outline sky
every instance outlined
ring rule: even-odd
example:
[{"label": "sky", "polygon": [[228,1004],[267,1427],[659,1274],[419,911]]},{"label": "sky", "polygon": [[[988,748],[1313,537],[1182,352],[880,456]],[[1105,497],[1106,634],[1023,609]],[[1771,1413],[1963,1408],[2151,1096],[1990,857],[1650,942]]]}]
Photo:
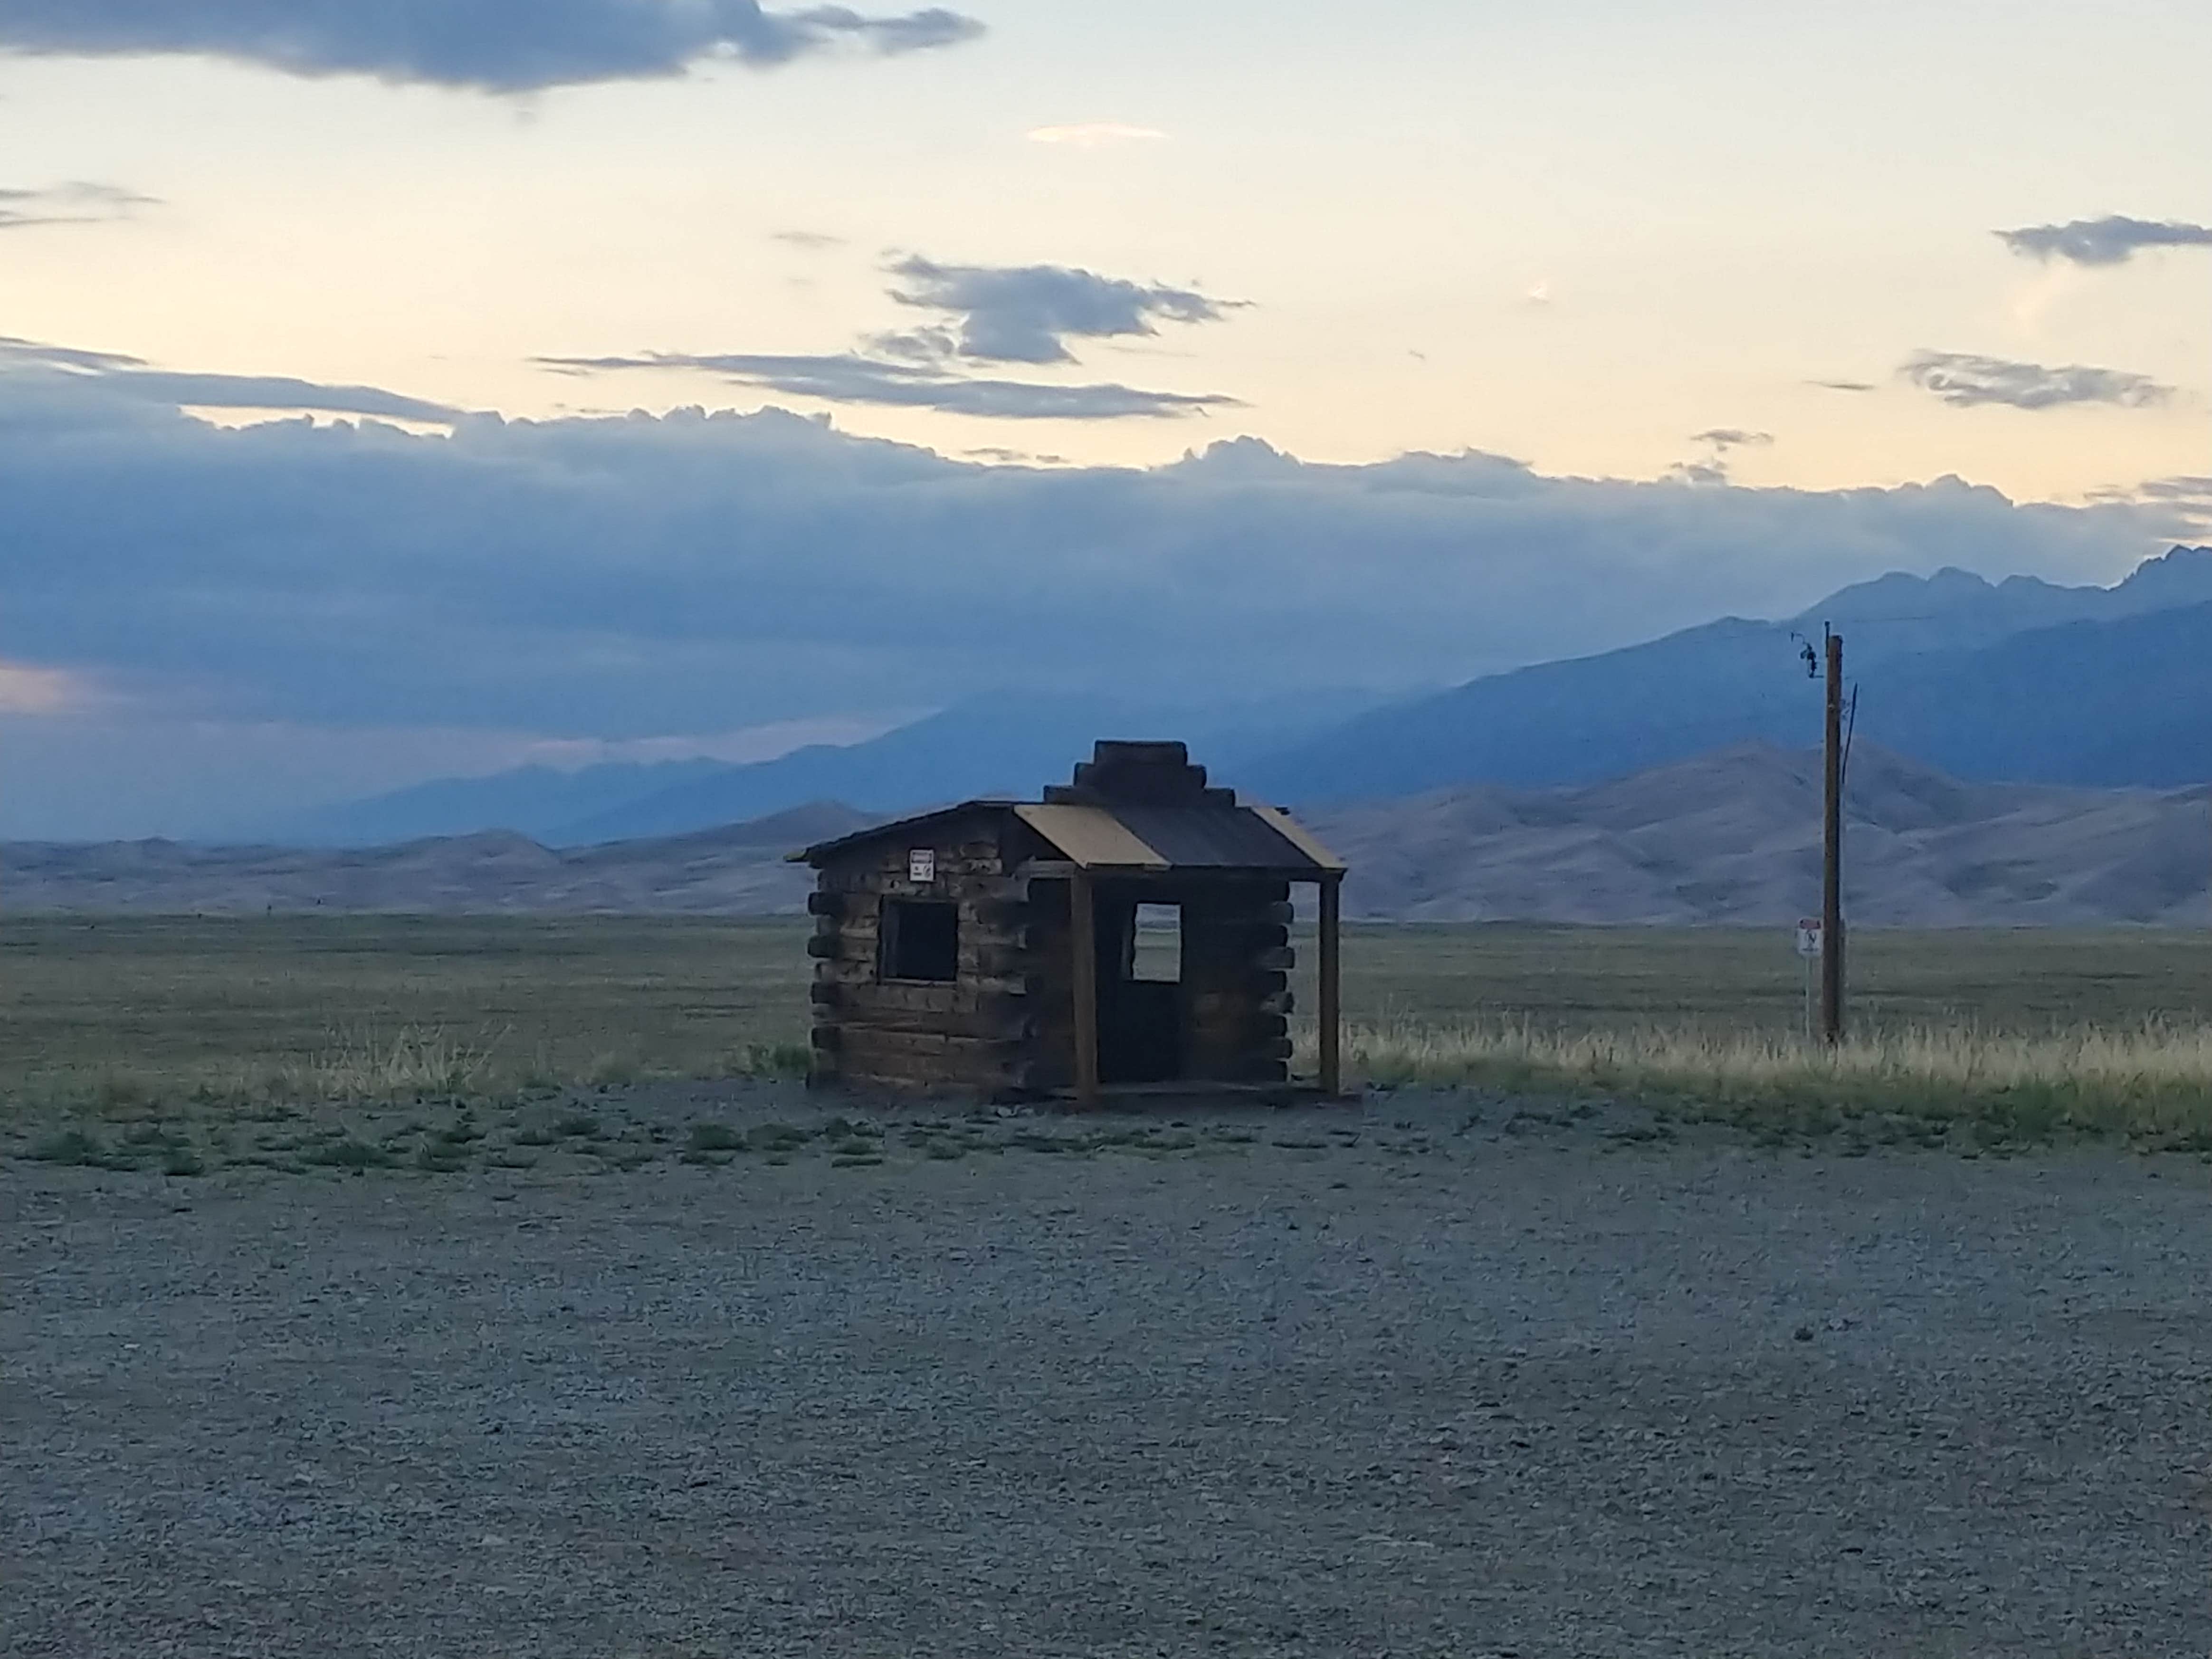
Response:
[{"label": "sky", "polygon": [[1489,3],[972,0],[954,8],[771,10],[744,0],[0,0],[0,835],[168,834],[438,775],[544,760],[773,754],[1012,684],[1145,685],[1183,697],[1409,691],[1734,614],[1787,614],[1848,581],[1899,568],[2108,582],[2173,539],[2212,538],[2212,174],[2200,131],[2212,9],[2183,3]]}]

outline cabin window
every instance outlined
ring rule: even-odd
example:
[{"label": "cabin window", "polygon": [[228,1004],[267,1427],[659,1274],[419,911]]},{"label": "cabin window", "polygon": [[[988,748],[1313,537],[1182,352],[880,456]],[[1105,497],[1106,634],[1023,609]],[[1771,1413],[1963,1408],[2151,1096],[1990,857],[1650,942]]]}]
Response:
[{"label": "cabin window", "polygon": [[1182,907],[1176,904],[1142,903],[1136,906],[1131,936],[1128,977],[1135,981],[1160,983],[1179,983],[1182,978]]},{"label": "cabin window", "polygon": [[954,902],[887,898],[884,902],[878,957],[878,977],[886,980],[946,982],[957,979],[958,954],[958,906]]}]

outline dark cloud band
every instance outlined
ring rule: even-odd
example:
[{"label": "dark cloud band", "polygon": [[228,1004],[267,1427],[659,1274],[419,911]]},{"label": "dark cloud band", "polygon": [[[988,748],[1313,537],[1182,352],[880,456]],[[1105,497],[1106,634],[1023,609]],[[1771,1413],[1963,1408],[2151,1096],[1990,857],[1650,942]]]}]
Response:
[{"label": "dark cloud band", "polygon": [[2126,408],[2148,408],[2170,403],[2175,389],[2137,373],[2085,366],[2049,367],[1973,354],[1923,351],[1909,359],[1899,370],[1899,377],[1958,408],[2000,405],[2031,411],[2079,404],[2104,404]]},{"label": "dark cloud band", "polygon": [[[130,708],[307,725],[468,725],[614,738],[718,730],[837,708],[915,707],[992,690],[1152,686],[1164,696],[1304,695],[1313,678],[1311,638],[1380,684],[1413,685],[1627,643],[1721,614],[1788,615],[1838,584],[1896,568],[2118,572],[2144,550],[2148,508],[2020,507],[1961,483],[1823,492],[1547,477],[1494,455],[1413,456],[1367,466],[1309,465],[1245,439],[1157,468],[978,466],[776,412],[523,422],[472,417],[435,436],[353,423],[213,426],[161,405],[125,362],[85,352],[73,374],[52,350],[42,362],[0,367],[0,656],[76,674]],[[167,389],[201,398],[226,388],[187,375]]]},{"label": "dark cloud band", "polygon": [[569,84],[676,76],[700,61],[720,58],[769,67],[846,42],[886,55],[956,45],[983,32],[974,18],[939,7],[890,16],[869,16],[840,6],[786,13],[765,11],[757,0],[0,0],[0,51],[79,56],[204,55],[252,63],[299,75],[365,74],[392,82],[422,82],[511,94]]},{"label": "dark cloud band", "polygon": [[0,337],[0,370],[40,371],[92,390],[161,406],[343,414],[445,426],[463,417],[461,410],[371,386],[325,385],[290,377],[173,372],[155,369],[136,357]]},{"label": "dark cloud band", "polygon": [[902,305],[939,312],[951,320],[945,346],[954,354],[975,362],[1042,364],[1073,362],[1067,337],[1152,337],[1160,320],[1192,324],[1220,320],[1228,304],[1190,289],[1105,276],[1079,269],[1042,264],[1019,267],[949,266],[915,255],[896,263],[891,272],[901,281],[891,295]]},{"label": "dark cloud band", "polygon": [[110,185],[79,181],[39,188],[0,188],[0,230],[63,224],[101,223],[129,218],[142,209],[160,204],[157,198]]},{"label": "dark cloud band", "polygon": [[2212,476],[2194,475],[2149,479],[2130,488],[2116,488],[2091,492],[2090,500],[2142,506],[2165,515],[2172,532],[2198,535],[2212,532]]},{"label": "dark cloud band", "polygon": [[2087,267],[2124,264],[2140,251],[2161,247],[2212,246],[2212,227],[2180,221],[2153,222],[2112,215],[2103,218],[2030,227],[1994,233],[2015,253],[2044,261],[2062,260]]},{"label": "dark cloud band", "polygon": [[541,366],[571,373],[592,374],[627,370],[691,370],[712,373],[739,385],[831,403],[919,408],[994,419],[1091,421],[1186,416],[1240,404],[1226,395],[1164,393],[1109,383],[1062,386],[960,376],[919,363],[848,354],[811,356],[746,354],[646,354],[631,356],[539,358]]},{"label": "dark cloud band", "polygon": [[973,365],[1070,363],[1067,339],[1152,336],[1159,319],[1189,324],[1218,320],[1231,306],[1191,289],[1147,284],[1061,266],[994,267],[943,264],[916,255],[896,262],[891,297],[902,305],[939,313],[939,322],[866,337],[858,350],[817,356],[665,353],[538,358],[541,367],[576,374],[673,369],[712,372],[736,383],[826,402],[918,408],[994,419],[1091,421],[1182,417],[1241,404],[1226,394],[1161,392],[1113,383],[1061,385],[992,378],[970,373]]}]

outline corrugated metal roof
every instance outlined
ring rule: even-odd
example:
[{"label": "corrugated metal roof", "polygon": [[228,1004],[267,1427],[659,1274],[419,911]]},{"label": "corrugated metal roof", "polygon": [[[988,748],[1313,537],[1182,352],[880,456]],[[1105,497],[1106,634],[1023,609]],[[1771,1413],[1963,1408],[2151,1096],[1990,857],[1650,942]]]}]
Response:
[{"label": "corrugated metal roof", "polygon": [[1255,805],[1248,809],[1269,825],[1321,868],[1342,872],[1349,868],[1345,862],[1328,849],[1287,813],[1276,807]]},{"label": "corrugated metal roof", "polygon": [[1080,867],[1093,870],[1160,871],[1193,869],[1237,870],[1297,876],[1341,871],[1345,866],[1304,832],[1285,834],[1285,817],[1271,810],[1239,806],[1073,805],[1018,805],[1014,811]]},{"label": "corrugated metal roof", "polygon": [[1180,869],[1232,870],[1306,878],[1345,871],[1345,864],[1285,814],[1272,807],[1209,805],[1063,805],[987,800],[972,802],[866,829],[793,854],[793,861],[817,862],[855,845],[883,839],[919,838],[949,818],[977,810],[1012,811],[1069,860],[1083,870],[1158,873]]},{"label": "corrugated metal roof", "polygon": [[1173,866],[1172,860],[1121,821],[1127,814],[1096,806],[1022,804],[1013,807],[1017,816],[1037,831],[1080,867],[1166,871]]},{"label": "corrugated metal roof", "polygon": [[1176,868],[1222,868],[1275,871],[1310,869],[1312,861],[1255,812],[1241,806],[1159,806],[1114,805],[1106,809]]}]

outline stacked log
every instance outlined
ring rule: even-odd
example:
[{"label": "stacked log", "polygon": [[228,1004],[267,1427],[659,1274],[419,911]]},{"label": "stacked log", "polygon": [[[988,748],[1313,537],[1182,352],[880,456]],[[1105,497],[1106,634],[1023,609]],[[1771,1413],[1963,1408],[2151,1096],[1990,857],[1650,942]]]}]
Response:
[{"label": "stacked log", "polygon": [[[1007,879],[997,840],[980,821],[967,836],[936,842],[930,881],[912,881],[905,847],[890,843],[856,848],[854,859],[824,869],[809,907],[816,924],[807,948],[815,963],[812,985],[814,1078],[908,1088],[956,1088],[999,1094],[1028,1088],[1029,1044],[1035,1028],[1025,884]],[[943,982],[886,979],[881,972],[883,917],[887,902],[902,898],[953,902],[958,912],[957,977]]]}]

